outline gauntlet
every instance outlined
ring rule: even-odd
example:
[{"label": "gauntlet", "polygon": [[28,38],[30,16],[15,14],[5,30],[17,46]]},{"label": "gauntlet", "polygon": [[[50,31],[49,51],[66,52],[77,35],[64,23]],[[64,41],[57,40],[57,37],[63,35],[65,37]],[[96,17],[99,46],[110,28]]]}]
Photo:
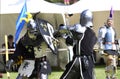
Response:
[{"label": "gauntlet", "polygon": [[6,63],[6,71],[9,71],[7,72],[11,71],[11,69],[13,65],[14,61],[11,59],[12,60],[8,60]]}]

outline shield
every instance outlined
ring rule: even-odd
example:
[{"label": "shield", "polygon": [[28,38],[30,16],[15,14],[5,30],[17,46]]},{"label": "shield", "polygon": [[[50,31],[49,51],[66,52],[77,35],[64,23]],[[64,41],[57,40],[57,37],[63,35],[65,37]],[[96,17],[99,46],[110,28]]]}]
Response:
[{"label": "shield", "polygon": [[53,29],[52,25],[48,22],[44,20],[37,18],[36,17],[36,22],[38,26],[38,28],[40,32],[40,33],[42,36],[44,40],[48,46],[54,54],[57,54],[58,49],[57,51],[57,45],[56,40],[53,35],[54,30]]}]

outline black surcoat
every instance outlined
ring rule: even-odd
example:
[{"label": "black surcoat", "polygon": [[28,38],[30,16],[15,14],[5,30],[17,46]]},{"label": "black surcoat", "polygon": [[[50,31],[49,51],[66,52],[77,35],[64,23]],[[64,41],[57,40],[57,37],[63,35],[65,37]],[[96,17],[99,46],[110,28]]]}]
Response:
[{"label": "black surcoat", "polygon": [[24,60],[25,59],[35,59],[34,47],[40,46],[41,44],[44,40],[41,35],[38,35],[36,39],[34,40],[29,38],[27,34],[27,32],[19,41],[16,47],[16,49],[12,58],[14,61],[18,60],[19,56],[22,56]]}]

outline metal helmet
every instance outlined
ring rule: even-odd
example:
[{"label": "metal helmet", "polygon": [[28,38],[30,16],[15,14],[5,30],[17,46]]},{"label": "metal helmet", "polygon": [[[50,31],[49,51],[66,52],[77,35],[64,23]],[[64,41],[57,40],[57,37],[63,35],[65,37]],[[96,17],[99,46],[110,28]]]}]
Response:
[{"label": "metal helmet", "polygon": [[68,27],[63,24],[60,24],[59,27],[59,32],[62,33],[66,33],[68,31]]},{"label": "metal helmet", "polygon": [[94,26],[93,25],[93,16],[91,11],[87,9],[88,10],[84,10],[81,14],[80,21],[81,26],[90,27]]},{"label": "metal helmet", "polygon": [[28,22],[27,27],[27,29],[30,34],[32,34],[37,35],[38,33],[37,26],[34,20],[32,19]]}]

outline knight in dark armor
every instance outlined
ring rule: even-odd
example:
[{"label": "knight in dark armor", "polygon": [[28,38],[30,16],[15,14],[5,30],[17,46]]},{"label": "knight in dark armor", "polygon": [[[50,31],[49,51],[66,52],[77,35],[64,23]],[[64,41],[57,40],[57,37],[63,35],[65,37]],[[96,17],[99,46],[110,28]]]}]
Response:
[{"label": "knight in dark armor", "polygon": [[88,10],[86,10],[81,13],[80,24],[76,24],[72,27],[63,26],[59,28],[62,28],[58,31],[62,34],[65,33],[67,35],[66,42],[67,43],[72,44],[70,45],[74,45],[73,52],[74,50],[74,55],[72,61],[71,61],[66,65],[66,69],[60,78],[61,79],[95,79],[94,68],[94,61],[93,52],[93,48],[97,41],[97,38],[94,32],[91,27],[93,26],[92,19],[93,21],[92,12]]},{"label": "knight in dark armor", "polygon": [[[28,23],[27,26],[27,31],[24,36],[20,39],[16,47],[15,53],[14,54],[12,58],[8,61],[6,65],[6,69],[9,71],[12,65],[20,60],[18,59],[22,57],[23,61],[20,66],[18,71],[18,75],[16,79],[39,79],[37,78],[44,79],[48,79],[48,74],[52,73],[51,72],[51,67],[47,59],[46,53],[46,49],[49,47],[51,49],[53,49],[52,51],[55,53],[56,53],[56,49],[54,52],[54,50],[55,49],[53,43],[51,41],[55,40],[53,36],[52,35],[54,31],[52,25],[46,21],[44,20],[38,19],[40,18],[35,18],[33,19],[31,18]],[[50,44],[48,43],[49,41],[50,43]],[[43,35],[45,36],[42,36]]]}]

